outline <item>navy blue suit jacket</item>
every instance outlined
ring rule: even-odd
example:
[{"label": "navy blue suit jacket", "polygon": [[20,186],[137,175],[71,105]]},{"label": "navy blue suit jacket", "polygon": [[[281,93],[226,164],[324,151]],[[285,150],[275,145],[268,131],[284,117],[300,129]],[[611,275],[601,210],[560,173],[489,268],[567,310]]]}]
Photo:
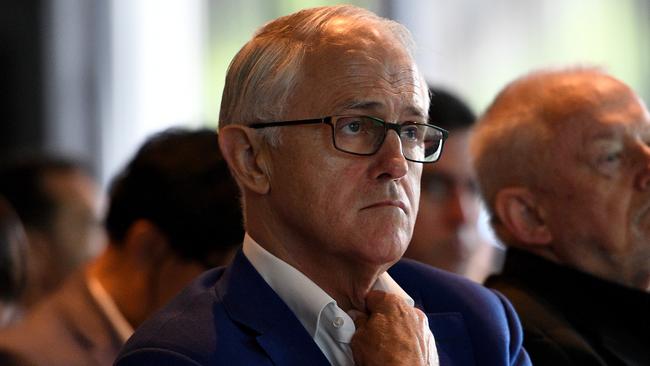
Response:
[{"label": "navy blue suit jacket", "polygon": [[[267,284],[240,251],[231,266],[211,270],[203,274],[162,310],[139,327],[121,351],[116,362],[117,366],[138,365],[292,365],[327,366],[329,362],[299,321],[288,307]],[[509,302],[497,293],[454,275],[412,261],[402,260],[388,271],[398,284],[415,300],[416,306],[426,313],[436,341],[441,366],[454,365],[529,365],[530,361],[522,346],[522,330],[518,319]]]}]

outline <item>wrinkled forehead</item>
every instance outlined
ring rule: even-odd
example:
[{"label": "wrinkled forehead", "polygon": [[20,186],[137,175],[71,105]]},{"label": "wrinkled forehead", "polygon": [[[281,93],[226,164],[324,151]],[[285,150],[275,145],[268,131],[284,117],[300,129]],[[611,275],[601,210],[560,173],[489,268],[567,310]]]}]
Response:
[{"label": "wrinkled forehead", "polygon": [[[380,23],[357,25],[352,26],[343,22],[339,24],[333,22],[323,36],[306,51],[302,67],[301,74],[298,78],[298,92],[294,94],[301,98],[308,95],[312,97],[311,103],[323,105],[323,108],[343,105],[353,103],[359,98],[381,99],[386,98],[397,99],[418,109],[420,113],[426,113],[428,106],[428,93],[424,82],[410,52],[403,42],[393,33],[383,28]],[[307,90],[312,93],[300,93]]]},{"label": "wrinkled forehead", "polygon": [[568,145],[572,145],[576,148],[580,148],[587,144],[596,140],[609,139],[617,139],[631,137],[646,139],[650,136],[650,118],[646,107],[639,97],[626,85],[614,80],[610,79],[603,82],[596,80],[584,87],[581,92],[576,91],[574,98],[564,98],[563,103],[564,110],[562,118],[557,121],[549,121],[555,125],[553,130],[559,142]]}]

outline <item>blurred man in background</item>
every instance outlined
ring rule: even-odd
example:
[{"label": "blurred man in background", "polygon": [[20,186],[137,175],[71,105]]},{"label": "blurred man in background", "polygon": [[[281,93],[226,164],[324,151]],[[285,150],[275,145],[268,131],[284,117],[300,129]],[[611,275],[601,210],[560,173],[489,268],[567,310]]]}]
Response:
[{"label": "blurred man in background", "polygon": [[561,70],[542,70],[517,79],[500,92],[478,124],[472,143],[472,152],[482,191],[491,212],[494,229],[508,248],[503,274],[488,279],[487,284],[509,297],[521,317],[525,333],[524,343],[535,365],[650,365],[650,116],[644,104],[629,87],[598,69],[577,68]]},{"label": "blurred man in background", "polygon": [[109,235],[109,242],[104,252],[88,266],[73,275],[62,288],[36,307],[22,322],[0,334],[0,360],[12,358],[12,365],[112,365],[120,347],[144,319],[164,304],[192,279],[208,268],[228,263],[239,246],[243,233],[237,187],[230,177],[227,167],[220,154],[216,132],[204,129],[195,131],[174,129],[153,136],[145,143],[126,167],[114,180],[110,189],[106,228]]},{"label": "blurred man in background", "polygon": [[98,253],[104,240],[103,230],[99,224],[99,197],[97,185],[81,164],[67,158],[38,156],[14,160],[0,167],[0,192],[16,211],[25,228],[29,244],[29,256],[28,279],[25,296],[25,306],[30,307],[58,287],[65,278]]},{"label": "blurred man in background", "polygon": [[478,227],[478,219],[481,204],[475,174],[470,160],[469,149],[469,141],[476,116],[462,100],[445,90],[430,87],[431,101],[428,113],[430,122],[448,130],[451,134],[445,144],[444,153],[438,163],[424,165],[421,180],[421,194],[418,214],[411,242],[404,256],[462,275],[480,283],[490,274],[497,272],[502,262],[503,251],[480,234]]},{"label": "blurred man in background", "polygon": [[24,305],[24,295],[27,282],[27,265],[28,245],[25,233],[22,225],[13,209],[5,199],[0,195],[0,328],[7,326],[20,318]]}]

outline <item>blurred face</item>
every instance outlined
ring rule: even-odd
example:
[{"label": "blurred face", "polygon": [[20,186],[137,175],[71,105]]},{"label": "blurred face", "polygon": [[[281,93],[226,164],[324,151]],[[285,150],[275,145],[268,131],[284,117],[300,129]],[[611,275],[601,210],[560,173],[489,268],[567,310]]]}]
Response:
[{"label": "blurred face", "polygon": [[596,85],[605,94],[593,107],[593,114],[580,121],[564,125],[556,131],[553,165],[549,170],[549,179],[543,201],[548,211],[549,226],[553,235],[554,250],[562,260],[590,273],[632,286],[647,288],[650,284],[650,164],[650,122],[647,111],[632,92],[610,80],[602,80]]},{"label": "blurred face", "polygon": [[[332,132],[328,125],[315,125],[283,127],[279,147],[271,149],[271,199],[275,213],[291,233],[293,242],[300,243],[293,255],[317,256],[322,262],[336,257],[336,261],[378,267],[386,267],[399,259],[405,250],[410,239],[418,207],[421,164],[408,162],[402,157],[400,140],[394,131],[390,131],[379,151],[373,156],[356,156],[336,150],[332,142]],[[408,54],[391,39],[382,34],[363,31],[357,33],[354,41],[347,40],[345,44],[325,44],[307,56],[302,76],[287,109],[286,120],[313,118],[335,115],[366,115],[397,123],[411,121],[426,122],[427,98],[416,67]]]},{"label": "blurred face", "polygon": [[408,257],[448,270],[454,270],[457,266],[468,258],[474,248],[478,243],[470,237],[471,231],[476,229],[479,210],[479,202],[477,186],[469,155],[469,130],[453,130],[446,142],[441,159],[433,164],[425,164],[422,173],[421,196],[418,215],[411,243],[406,253]]},{"label": "blurred face", "polygon": [[53,198],[57,203],[57,211],[54,219],[52,237],[59,252],[61,264],[65,270],[70,271],[97,254],[103,242],[103,232],[98,220],[98,194],[96,185],[90,177],[78,171],[52,173],[46,176],[45,184]]}]

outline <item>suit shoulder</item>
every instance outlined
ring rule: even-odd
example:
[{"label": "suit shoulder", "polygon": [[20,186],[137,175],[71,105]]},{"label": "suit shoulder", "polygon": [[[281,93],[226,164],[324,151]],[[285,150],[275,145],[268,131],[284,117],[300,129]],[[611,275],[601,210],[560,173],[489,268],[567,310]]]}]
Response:
[{"label": "suit shoulder", "polygon": [[590,344],[568,320],[557,307],[545,299],[532,288],[518,279],[505,276],[491,276],[485,285],[502,293],[511,301],[521,320],[525,336],[524,345],[535,363],[553,365],[590,364],[605,364],[598,357]]},{"label": "suit shoulder", "polygon": [[223,328],[228,322],[225,312],[215,290],[215,286],[223,273],[224,268],[215,268],[204,273],[194,281],[164,307],[149,318],[139,326],[137,332],[129,339],[120,352],[117,364],[130,364],[133,357],[140,358],[150,356],[155,358],[161,352],[178,355],[191,363],[206,364],[210,361],[205,359],[206,355],[214,355],[217,333],[216,324]]},{"label": "suit shoulder", "polygon": [[452,352],[453,346],[446,349],[451,354],[462,354],[473,351],[474,359],[483,360],[488,364],[528,365],[530,361],[522,346],[523,335],[519,320],[512,306],[504,296],[460,276],[411,260],[402,260],[390,269],[390,274],[395,280],[415,301],[429,317],[432,332],[458,339],[466,339],[471,346],[466,345]]},{"label": "suit shoulder", "polygon": [[482,302],[495,303],[500,303],[500,300],[494,292],[477,283],[458,275],[409,259],[402,259],[389,270],[390,275],[410,294],[419,298],[426,302],[430,300],[440,303],[440,297],[444,297],[450,305],[456,306],[465,304],[472,305],[477,305]]},{"label": "suit shoulder", "polygon": [[496,332],[500,333],[512,331],[518,333],[521,329],[518,317],[509,301],[499,293],[458,275],[445,271],[411,260],[403,259],[390,269],[390,274],[395,280],[415,301],[427,313],[459,313],[471,327],[485,330],[492,329]]}]

